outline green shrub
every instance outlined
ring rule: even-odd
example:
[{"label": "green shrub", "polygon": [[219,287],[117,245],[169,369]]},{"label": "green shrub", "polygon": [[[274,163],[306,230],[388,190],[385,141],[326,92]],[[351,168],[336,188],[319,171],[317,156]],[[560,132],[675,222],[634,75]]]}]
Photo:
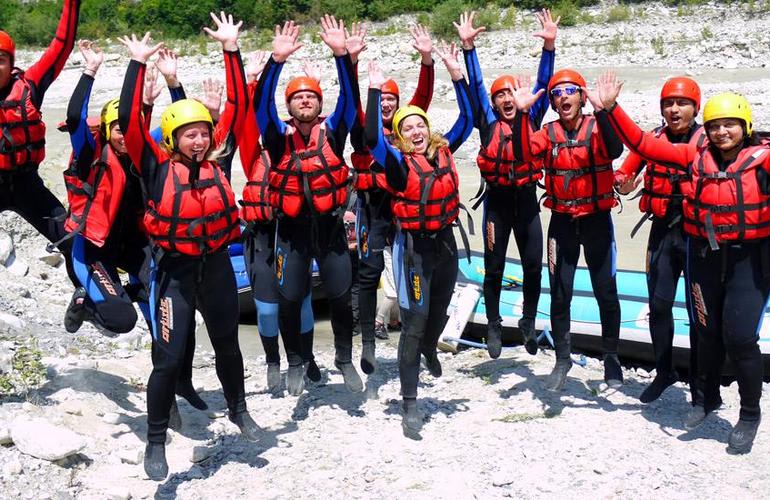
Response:
[{"label": "green shrub", "polygon": [[629,20],[631,17],[631,9],[624,5],[620,4],[610,8],[607,17],[607,22],[621,22]]},{"label": "green shrub", "polygon": [[433,11],[430,21],[430,28],[435,39],[454,40],[457,35],[456,29],[454,28],[453,23],[458,21],[461,12],[467,10],[471,7],[462,0],[448,0],[438,5]]}]

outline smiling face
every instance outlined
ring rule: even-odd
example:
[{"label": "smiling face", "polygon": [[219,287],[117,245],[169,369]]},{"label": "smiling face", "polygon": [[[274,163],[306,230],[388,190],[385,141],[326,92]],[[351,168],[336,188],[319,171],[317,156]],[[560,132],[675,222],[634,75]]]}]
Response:
[{"label": "smiling face", "polygon": [[583,105],[582,96],[582,89],[578,86],[572,83],[563,83],[554,87],[551,91],[551,99],[552,105],[562,121],[569,122],[573,121],[581,114]]},{"label": "smiling face", "polygon": [[175,133],[178,152],[189,158],[195,158],[199,161],[203,160],[211,145],[211,131],[208,123],[204,122],[196,122],[179,127]]},{"label": "smiling face", "polygon": [[681,135],[687,132],[695,117],[697,110],[693,101],[689,99],[677,97],[663,99],[665,100],[661,101],[661,112],[668,128],[674,135]]},{"label": "smiling face", "polygon": [[0,51],[0,89],[5,88],[8,84],[10,80],[13,67],[13,59],[8,53],[4,51]]},{"label": "smiling face", "polygon": [[745,135],[744,128],[744,121],[734,118],[722,118],[709,121],[706,126],[709,142],[723,153],[729,153],[742,146]]},{"label": "smiling face", "polygon": [[294,118],[300,122],[311,122],[317,118],[321,111],[321,101],[316,93],[309,91],[298,91],[292,95],[287,104],[289,114]]},{"label": "smiling face", "polygon": [[381,103],[382,121],[384,126],[388,127],[392,124],[392,120],[394,115],[398,108],[398,98],[395,94],[389,93],[383,93],[381,97]]},{"label": "smiling face", "polygon": [[415,152],[419,154],[423,154],[427,151],[430,133],[429,127],[423,118],[417,115],[410,115],[403,119],[400,124],[400,135],[406,140],[412,143]]},{"label": "smiling face", "polygon": [[119,122],[115,121],[110,125],[110,137],[109,142],[114,151],[119,155],[123,155],[127,154],[127,149],[125,145],[125,140],[119,125]]},{"label": "smiling face", "polygon": [[493,106],[495,110],[502,119],[508,121],[512,121],[514,118],[517,110],[513,98],[513,92],[509,89],[505,89],[496,93],[495,93],[492,99]]}]

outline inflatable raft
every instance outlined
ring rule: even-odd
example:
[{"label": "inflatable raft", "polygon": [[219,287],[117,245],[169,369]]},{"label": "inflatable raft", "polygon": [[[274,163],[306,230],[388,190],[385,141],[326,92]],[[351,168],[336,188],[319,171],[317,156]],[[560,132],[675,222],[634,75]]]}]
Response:
[{"label": "inflatable raft", "polygon": [[[654,360],[649,330],[649,312],[645,272],[627,270],[617,270],[617,286],[621,305],[620,356],[629,360],[635,360],[642,364],[652,364]],[[598,307],[592,291],[588,268],[578,268],[575,275],[574,292],[571,308],[571,330],[573,352],[601,353],[601,326]],[[520,278],[522,274],[520,262],[514,259],[507,259],[500,303],[500,312],[503,319],[503,343],[519,343],[521,339],[516,327],[522,311],[523,300]],[[685,304],[685,282],[681,277],[674,304],[674,364],[679,369],[689,370],[689,320]],[[470,264],[464,256],[459,259],[458,291],[453,298],[456,306],[464,287],[471,285],[480,291],[483,287],[484,272],[483,253],[472,252]],[[483,294],[478,293],[478,300],[470,313],[463,337],[476,342],[485,335],[487,319]],[[541,292],[536,320],[536,326],[539,331],[550,328],[550,289],[548,269],[545,265],[542,274]],[[766,312],[760,332],[760,346],[765,367],[765,378],[770,377],[770,311]]]}]

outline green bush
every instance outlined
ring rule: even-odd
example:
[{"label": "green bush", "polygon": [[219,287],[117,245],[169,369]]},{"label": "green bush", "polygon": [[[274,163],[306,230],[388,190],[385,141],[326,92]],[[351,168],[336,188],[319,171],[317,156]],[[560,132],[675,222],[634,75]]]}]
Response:
[{"label": "green bush", "polygon": [[617,5],[610,8],[607,17],[607,21],[611,23],[616,22],[621,22],[626,21],[630,19],[632,13],[630,8],[624,5]]},{"label": "green bush", "polygon": [[433,11],[430,21],[430,28],[435,39],[453,40],[458,36],[453,24],[459,20],[460,13],[471,8],[462,0],[448,0],[438,5]]}]

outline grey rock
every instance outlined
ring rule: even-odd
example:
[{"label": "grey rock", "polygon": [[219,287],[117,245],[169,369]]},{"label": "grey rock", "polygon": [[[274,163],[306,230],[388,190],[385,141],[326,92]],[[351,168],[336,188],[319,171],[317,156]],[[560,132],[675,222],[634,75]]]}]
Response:
[{"label": "grey rock", "polygon": [[63,255],[59,252],[48,252],[44,250],[37,252],[36,258],[52,267],[57,267],[63,263],[64,259]]},{"label": "grey rock", "polygon": [[2,312],[0,312],[0,331],[19,330],[23,330],[26,324],[21,318],[14,315]]},{"label": "grey rock", "polygon": [[24,260],[17,258],[14,254],[6,261],[5,265],[6,269],[12,274],[18,277],[22,277],[27,275],[29,270],[28,264]]},{"label": "grey rock", "polygon": [[192,454],[190,460],[191,462],[196,463],[201,462],[207,459],[215,453],[216,449],[212,447],[204,446],[195,446],[192,451]]},{"label": "grey rock", "polygon": [[46,460],[51,461],[59,460],[79,452],[87,445],[84,438],[68,429],[55,426],[44,419],[40,418],[29,419],[21,416],[13,422],[11,429],[11,436],[16,446],[22,453]]},{"label": "grey rock", "polygon": [[14,246],[12,237],[8,233],[4,231],[0,231],[0,265],[4,266],[14,252]]},{"label": "grey rock", "polygon": [[0,427],[0,445],[5,445],[10,444],[13,442],[10,431],[7,427]]},{"label": "grey rock", "polygon": [[135,465],[141,463],[144,457],[144,451],[140,448],[135,448],[131,449],[122,449],[118,452],[118,456],[121,462]]},{"label": "grey rock", "polygon": [[3,475],[7,477],[12,476],[20,475],[23,471],[23,466],[18,459],[13,459],[7,462],[3,468]]},{"label": "grey rock", "polygon": [[106,498],[110,500],[130,500],[132,497],[131,492],[127,488],[121,487],[114,487],[106,492]]}]

